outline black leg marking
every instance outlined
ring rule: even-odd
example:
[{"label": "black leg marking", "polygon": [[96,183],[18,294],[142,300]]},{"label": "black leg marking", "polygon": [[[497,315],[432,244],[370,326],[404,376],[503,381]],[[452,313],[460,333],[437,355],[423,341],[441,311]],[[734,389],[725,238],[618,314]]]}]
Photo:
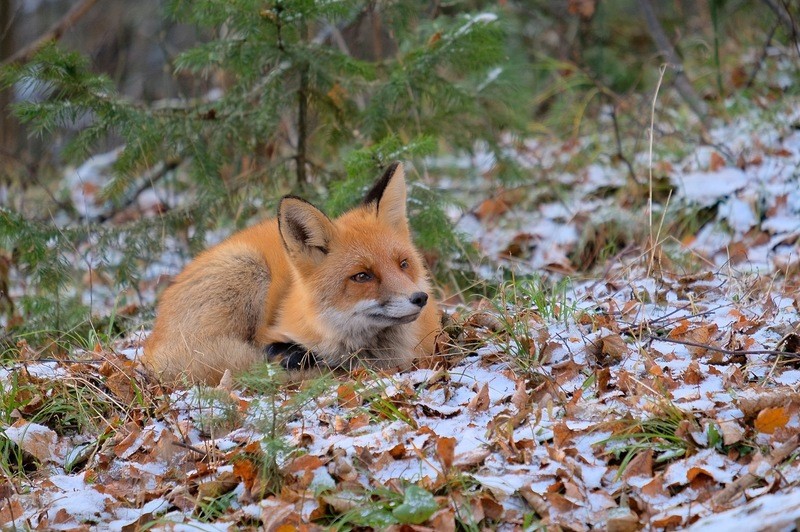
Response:
[{"label": "black leg marking", "polygon": [[300,344],[286,342],[284,343],[273,343],[265,347],[266,356],[268,361],[275,362],[287,370],[295,370],[310,369],[318,364],[315,355]]}]

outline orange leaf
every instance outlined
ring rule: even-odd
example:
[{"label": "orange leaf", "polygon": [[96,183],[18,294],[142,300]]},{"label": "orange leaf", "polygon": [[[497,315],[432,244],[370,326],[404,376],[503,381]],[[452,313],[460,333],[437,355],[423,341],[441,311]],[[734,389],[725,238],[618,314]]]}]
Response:
[{"label": "orange leaf", "polygon": [[288,473],[295,473],[301,471],[305,471],[314,470],[322,466],[323,464],[320,458],[316,456],[305,454],[307,455],[302,455],[294,459],[286,466],[285,471]]},{"label": "orange leaf", "polygon": [[340,406],[347,408],[352,408],[361,405],[361,398],[356,392],[353,386],[348,384],[341,384],[337,390],[337,395]]},{"label": "orange leaf", "polygon": [[776,430],[783,427],[788,423],[790,416],[785,407],[770,407],[760,411],[754,423],[756,430],[762,433],[771,434]]},{"label": "orange leaf", "polygon": [[449,470],[453,463],[454,455],[454,451],[456,444],[456,439],[452,437],[439,437],[436,442],[436,453],[445,470]]},{"label": "orange leaf", "polygon": [[402,459],[406,453],[406,449],[403,443],[398,443],[392,448],[388,451],[389,456],[396,460]]},{"label": "orange leaf", "polygon": [[710,158],[709,166],[709,170],[713,172],[717,171],[726,166],[726,161],[721,155],[716,152],[712,152]]},{"label": "orange leaf", "polygon": [[253,486],[255,485],[258,479],[259,470],[257,465],[252,460],[245,459],[234,460],[233,467],[233,471],[235,476],[241,479],[247,489],[252,491]]},{"label": "orange leaf", "polygon": [[620,335],[616,334],[611,334],[601,339],[601,352],[613,360],[621,360],[625,354],[626,355],[628,351],[626,343]]}]

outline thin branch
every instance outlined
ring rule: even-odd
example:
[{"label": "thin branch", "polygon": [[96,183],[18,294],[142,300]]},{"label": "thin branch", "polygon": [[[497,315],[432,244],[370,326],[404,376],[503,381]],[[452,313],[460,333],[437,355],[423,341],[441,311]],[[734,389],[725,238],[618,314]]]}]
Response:
[{"label": "thin branch", "polygon": [[97,0],[83,0],[75,5],[58,21],[54,24],[42,35],[37,39],[23,48],[19,50],[0,64],[3,67],[12,64],[27,62],[30,58],[45,46],[50,43],[60,40],[64,33],[69,29],[93,7]]},{"label": "thin branch", "polygon": [[636,177],[636,173],[630,160],[625,155],[623,151],[621,136],[617,115],[617,110],[616,103],[612,101],[610,115],[613,125],[617,151],[617,155],[619,158],[625,165],[628,171],[629,176],[632,182],[638,185],[639,183]]},{"label": "thin branch", "polygon": [[680,95],[689,106],[697,117],[703,122],[707,111],[706,105],[697,94],[685,74],[681,60],[658,19],[652,0],[640,0],[640,5],[647,25],[653,39],[659,51],[674,68],[676,72],[675,85]]},{"label": "thin branch", "polygon": [[135,188],[129,191],[121,202],[112,209],[89,218],[89,221],[102,223],[112,218],[118,213],[131,206],[142,193],[151,188],[159,181],[178,166],[183,159],[180,158],[159,163],[151,173],[142,178],[141,183]]},{"label": "thin branch", "polygon": [[744,87],[750,89],[753,85],[756,77],[767,57],[770,46],[775,33],[780,24],[776,23],[772,28],[762,49],[761,53],[747,82]]},{"label": "thin branch", "polygon": [[800,53],[800,44],[798,44],[798,35],[800,34],[800,30],[792,17],[787,5],[780,3],[776,0],[763,0],[766,5],[773,11],[782,25],[783,25],[794,41],[799,53]]},{"label": "thin branch", "polygon": [[712,351],[730,355],[764,355],[787,356],[793,358],[798,358],[798,353],[775,350],[731,350],[700,343],[666,337],[662,337],[651,335],[646,336],[652,341],[659,341],[706,349]]},{"label": "thin branch", "polygon": [[[746,489],[762,480],[763,476],[748,472],[735,481],[729,484],[722,490],[716,493],[711,499],[711,508],[715,509],[721,506],[727,506],[735,498],[742,496]],[[773,451],[771,456],[765,459],[773,469],[792,455],[797,449],[800,442],[798,435],[794,435],[782,445]]]}]

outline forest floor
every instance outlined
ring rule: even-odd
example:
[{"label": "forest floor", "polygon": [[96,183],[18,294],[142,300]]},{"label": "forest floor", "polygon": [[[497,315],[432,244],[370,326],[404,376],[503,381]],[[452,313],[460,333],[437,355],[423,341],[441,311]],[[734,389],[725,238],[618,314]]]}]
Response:
[{"label": "forest floor", "polygon": [[[469,209],[452,212],[457,228],[468,235],[484,260],[474,270],[492,280],[500,264],[515,271],[492,299],[461,300],[456,294],[445,302],[451,323],[439,340],[439,355],[414,371],[378,376],[365,370],[303,386],[260,389],[227,382],[214,389],[165,390],[140,374],[141,335],[76,354],[78,362],[26,360],[0,370],[6,408],[16,408],[17,423],[5,428],[5,456],[17,477],[4,481],[0,526],[21,528],[131,530],[152,527],[180,530],[298,530],[319,528],[397,530],[576,530],[601,529],[786,530],[800,521],[800,104],[768,102],[703,132],[702,140],[680,154],[648,150],[645,140],[629,163],[650,179],[635,180],[621,158],[584,156],[614,139],[508,141],[508,150],[529,169],[532,183],[491,190],[492,161],[478,156],[468,164],[485,168],[485,181],[475,181]],[[654,209],[631,210],[632,196],[652,196]]]}]

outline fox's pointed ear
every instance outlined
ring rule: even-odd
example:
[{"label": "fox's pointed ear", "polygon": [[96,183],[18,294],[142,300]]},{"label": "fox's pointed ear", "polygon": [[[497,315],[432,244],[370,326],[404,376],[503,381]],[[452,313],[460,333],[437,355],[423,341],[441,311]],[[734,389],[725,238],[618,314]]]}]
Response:
[{"label": "fox's pointed ear", "polygon": [[364,204],[368,205],[374,203],[376,207],[378,217],[390,225],[397,227],[407,227],[406,200],[406,184],[403,164],[399,162],[393,162],[386,170],[382,176],[375,184],[365,197]]},{"label": "fox's pointed ear", "polygon": [[328,254],[333,235],[334,228],[332,223],[325,214],[311,204],[299,198],[292,196],[286,196],[280,202],[278,209],[278,218],[279,230],[285,247],[291,256],[304,256],[317,263]]}]

